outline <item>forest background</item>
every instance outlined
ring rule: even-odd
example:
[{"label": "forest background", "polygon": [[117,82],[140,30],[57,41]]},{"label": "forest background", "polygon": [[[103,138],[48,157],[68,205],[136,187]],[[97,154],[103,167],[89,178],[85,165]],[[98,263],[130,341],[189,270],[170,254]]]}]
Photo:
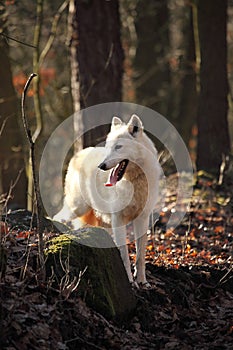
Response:
[{"label": "forest background", "polygon": [[[12,0],[0,2],[0,145],[0,189],[2,205],[32,208],[33,197],[27,180],[29,175],[28,156],[28,148],[20,117],[20,98],[28,76],[33,72],[37,73],[38,77],[28,91],[27,104],[27,113],[31,129],[35,132],[37,159],[38,164],[46,141],[56,126],[77,110],[100,103],[115,101],[133,102],[151,108],[165,116],[177,129],[187,146],[193,161],[194,169],[209,171],[219,178],[221,165],[226,168],[232,148],[233,126],[232,94],[233,76],[233,1],[219,0],[192,1],[180,0],[130,0],[120,1],[88,0],[54,1],[38,0],[37,2]],[[83,139],[84,146],[95,144],[105,137],[107,130],[95,131]],[[60,198],[55,197],[54,202],[59,202]],[[56,187],[56,178],[53,184],[48,184]]]},{"label": "forest background", "polygon": [[[232,349],[233,321],[233,272],[232,268],[233,236],[233,159],[232,155],[233,127],[232,89],[233,85],[233,0],[35,0],[0,0],[0,349],[7,349],[166,349]],[[177,173],[170,153],[153,137],[159,150],[167,186],[158,220],[148,231],[148,243],[146,249],[146,272],[151,288],[131,289],[126,274],[116,272],[122,263],[117,249],[92,249],[84,244],[77,244],[72,234],[70,238],[65,234],[67,227],[61,224],[61,230],[51,222],[35,203],[28,144],[21,116],[21,98],[25,84],[31,73],[36,73],[27,91],[25,110],[35,147],[37,171],[47,141],[55,128],[75,112],[97,104],[120,101],[142,105],[160,113],[174,125],[185,142],[193,162],[194,176],[190,187],[190,173]],[[62,143],[69,136],[64,129],[61,138],[56,140],[56,149],[46,170],[52,180],[42,183],[49,201],[55,210],[62,199],[57,189],[61,183],[54,171],[54,166],[61,156]],[[84,134],[74,148],[98,144],[104,140],[109,128],[108,124]],[[180,178],[184,180],[183,192],[191,188],[193,194],[189,206],[183,196],[180,201],[177,191]],[[168,226],[171,215],[186,212],[185,216],[176,228]],[[86,118],[75,118],[74,128],[87,130]],[[134,242],[128,244],[132,269],[136,260]],[[99,229],[87,227],[87,232],[93,238]],[[117,320],[122,311],[126,313],[127,323]],[[130,312],[127,295],[133,297]],[[87,234],[85,227],[76,237]],[[129,224],[128,238],[133,233]],[[60,271],[54,271],[54,266],[62,267]],[[72,148],[67,156],[67,163],[72,153]],[[100,114],[99,125],[104,124]]]}]

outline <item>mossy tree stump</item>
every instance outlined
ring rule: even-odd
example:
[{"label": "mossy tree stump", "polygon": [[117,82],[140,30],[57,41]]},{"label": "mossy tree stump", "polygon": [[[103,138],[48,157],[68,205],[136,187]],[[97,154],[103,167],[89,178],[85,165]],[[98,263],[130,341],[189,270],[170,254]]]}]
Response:
[{"label": "mossy tree stump", "polygon": [[88,227],[78,230],[63,234],[51,240],[46,251],[47,260],[46,261],[46,269],[48,278],[53,274],[54,283],[62,289],[66,280],[66,288],[71,281],[78,280],[81,274],[82,275],[77,288],[79,294],[86,302],[89,306],[109,319],[123,320],[131,314],[137,304],[131,288],[120,254],[111,237],[104,229],[96,227]]}]

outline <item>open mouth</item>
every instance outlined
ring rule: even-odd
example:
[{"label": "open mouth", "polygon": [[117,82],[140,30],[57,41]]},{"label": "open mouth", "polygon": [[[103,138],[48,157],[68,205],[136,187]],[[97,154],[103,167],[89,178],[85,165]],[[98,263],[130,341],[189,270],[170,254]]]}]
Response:
[{"label": "open mouth", "polygon": [[129,160],[125,159],[118,163],[115,167],[111,169],[107,182],[106,181],[105,186],[114,186],[117,182],[121,180],[126,170]]}]

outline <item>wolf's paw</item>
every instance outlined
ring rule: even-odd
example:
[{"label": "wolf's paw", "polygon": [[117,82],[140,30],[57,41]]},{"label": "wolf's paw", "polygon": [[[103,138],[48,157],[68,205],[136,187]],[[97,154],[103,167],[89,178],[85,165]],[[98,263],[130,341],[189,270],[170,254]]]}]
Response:
[{"label": "wolf's paw", "polygon": [[143,282],[142,284],[142,282],[138,284],[140,289],[145,289],[145,290],[153,288],[152,287],[150,283],[146,281],[147,282]]},{"label": "wolf's paw", "polygon": [[150,283],[146,281],[144,282],[137,282],[136,280],[131,282],[130,283],[132,288],[137,290],[138,289],[143,289],[148,290],[146,289],[151,289],[152,287]]},{"label": "wolf's paw", "polygon": [[137,282],[135,281],[131,281],[130,284],[133,289],[139,289],[139,286]]}]

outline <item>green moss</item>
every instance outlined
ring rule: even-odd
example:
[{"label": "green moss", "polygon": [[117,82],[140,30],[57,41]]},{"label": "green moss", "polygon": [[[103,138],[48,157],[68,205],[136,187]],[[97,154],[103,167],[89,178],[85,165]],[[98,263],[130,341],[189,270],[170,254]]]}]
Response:
[{"label": "green moss", "polygon": [[120,318],[134,308],[135,302],[121,258],[118,250],[115,246],[109,234],[101,228],[96,228],[88,227],[69,234],[64,234],[51,240],[45,252],[47,257],[46,268],[48,277],[51,276],[51,270],[54,270],[55,274],[54,285],[55,283],[58,287],[67,270],[70,280],[79,276],[82,271],[86,270],[78,287],[78,293],[90,306],[108,318]]}]

